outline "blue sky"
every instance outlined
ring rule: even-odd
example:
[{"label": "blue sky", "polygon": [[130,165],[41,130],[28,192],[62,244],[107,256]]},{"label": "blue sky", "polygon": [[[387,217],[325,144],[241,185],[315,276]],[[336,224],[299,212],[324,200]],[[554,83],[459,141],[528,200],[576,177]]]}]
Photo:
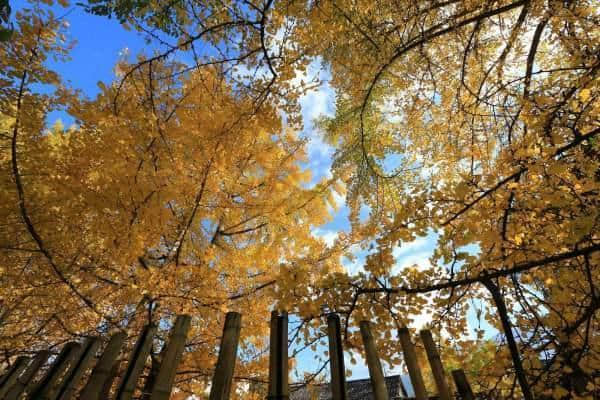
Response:
[{"label": "blue sky", "polygon": [[[86,96],[93,97],[99,92],[98,85],[99,80],[106,83],[113,81],[115,62],[126,52],[131,55],[152,50],[140,35],[133,31],[126,31],[117,21],[88,14],[78,7],[74,7],[67,9],[57,8],[56,14],[60,15],[69,12],[65,19],[69,25],[69,37],[78,41],[70,54],[71,61],[58,63],[52,61],[50,66],[59,73],[73,88],[81,89]],[[313,123],[316,118],[323,115],[333,115],[335,108],[334,92],[327,83],[328,72],[315,62],[309,69],[309,74],[318,74],[324,82],[319,88],[305,95],[301,100],[304,128],[302,135],[308,138],[309,161],[307,167],[311,168],[315,181],[330,174],[333,149],[322,141]],[[428,235],[393,251],[398,263],[397,269],[415,264],[426,264],[435,246],[436,234]],[[338,198],[340,207],[330,222],[316,229],[313,233],[329,242],[333,241],[339,232],[349,230],[348,211],[343,198]],[[298,359],[299,371],[313,371],[317,366],[313,358],[315,354],[309,351],[303,353]],[[347,361],[347,368],[351,368],[354,378],[368,378],[368,372],[362,359],[358,358],[358,364],[353,366]],[[364,260],[364,253],[359,253],[355,262],[345,265],[350,272],[359,271]],[[22,0],[12,0],[13,12],[28,5]],[[60,117],[67,126],[72,121],[63,113],[54,113],[50,119]],[[427,316],[421,316],[414,321],[417,326],[427,322]],[[475,323],[474,312],[470,322]],[[319,353],[326,349],[319,347]]]}]

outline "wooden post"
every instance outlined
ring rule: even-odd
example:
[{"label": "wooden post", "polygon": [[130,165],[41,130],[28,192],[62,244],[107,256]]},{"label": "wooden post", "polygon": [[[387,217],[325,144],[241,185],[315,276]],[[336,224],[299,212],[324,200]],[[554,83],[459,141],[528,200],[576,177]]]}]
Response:
[{"label": "wooden post", "polygon": [[[111,391],[114,382],[117,377],[120,370],[120,361],[114,364],[108,375],[106,380],[101,388],[100,392],[99,399],[107,399],[111,398]],[[115,392],[116,394],[116,389]]]},{"label": "wooden post", "polygon": [[150,361],[150,367],[145,379],[144,385],[142,389],[142,395],[138,400],[150,400],[154,386],[156,383],[156,379],[158,375],[160,367],[160,361],[163,357],[167,346],[163,344],[162,350],[159,355],[152,354],[153,348],[151,346]]},{"label": "wooden post", "polygon": [[222,335],[219,354],[212,382],[209,400],[228,400],[230,397],[230,393],[237,353],[238,344],[241,330],[241,314],[234,312],[227,313]]},{"label": "wooden post", "polygon": [[66,387],[68,384],[70,379],[77,371],[76,369],[81,359],[84,355],[86,349],[89,343],[89,339],[86,339],[82,345],[78,343],[78,347],[69,354],[67,366],[54,381],[54,384],[48,388],[45,398],[49,400],[57,400],[61,393]]},{"label": "wooden post", "polygon": [[275,389],[277,376],[276,372],[277,356],[276,344],[278,339],[278,311],[271,311],[270,328],[269,355],[269,365],[268,388],[268,399],[275,395]]},{"label": "wooden post", "polygon": [[33,379],[38,371],[47,360],[50,354],[48,351],[39,351],[37,354],[29,364],[27,368],[20,377],[18,377],[15,383],[4,398],[4,400],[17,400],[26,388],[29,392],[34,386],[34,381]]},{"label": "wooden post", "polygon": [[160,367],[152,392],[151,400],[168,400],[170,396],[177,368],[182,356],[191,322],[191,317],[187,315],[181,315],[177,317],[169,338]]},{"label": "wooden post", "polygon": [[63,346],[62,350],[46,373],[33,390],[29,393],[27,398],[31,400],[54,400],[56,396],[56,388],[60,383],[61,379],[70,366],[80,354],[81,346],[78,342],[69,342]]},{"label": "wooden post", "polygon": [[81,354],[77,363],[73,363],[70,373],[65,377],[62,389],[59,393],[58,398],[60,400],[69,400],[75,393],[81,380],[92,363],[101,341],[96,337],[92,337],[85,340]]},{"label": "wooden post", "polygon": [[339,316],[333,313],[328,315],[327,319],[328,327],[329,354],[330,362],[331,380],[332,400],[347,400],[348,398],[346,384],[344,359],[343,348],[341,337],[341,326]]},{"label": "wooden post", "polygon": [[0,381],[0,387],[2,387],[6,381],[10,378],[21,365],[26,362],[27,358],[26,356],[18,356],[8,370],[1,376]]},{"label": "wooden post", "polygon": [[279,391],[282,399],[289,399],[289,390],[288,381],[289,377],[288,364],[288,316],[287,312],[282,312],[278,320],[280,336],[279,337],[279,345],[280,349],[279,353],[280,377],[279,381],[281,385]]},{"label": "wooden post", "polygon": [[362,338],[365,349],[365,354],[372,386],[374,398],[376,400],[389,400],[388,393],[380,361],[378,355],[374,339],[371,332],[369,321],[361,321],[359,325]]},{"label": "wooden post", "polygon": [[124,342],[127,336],[123,331],[112,335],[103,353],[93,370],[85,386],[80,395],[81,399],[90,400],[99,400],[103,386],[110,376],[114,366],[117,365],[117,360]]},{"label": "wooden post", "polygon": [[143,369],[150,350],[154,335],[156,332],[156,327],[152,325],[147,325],[141,334],[132,352],[125,372],[119,384],[115,400],[130,400],[134,394],[139,377]]},{"label": "wooden post", "polygon": [[475,398],[470,385],[464,372],[461,368],[457,370],[453,370],[452,373],[453,378],[460,396],[462,400],[473,400]]},{"label": "wooden post", "polygon": [[8,391],[15,383],[17,379],[25,369],[27,365],[28,358],[24,356],[19,356],[15,361],[11,367],[3,377],[2,381],[0,384],[0,398],[1,400]]},{"label": "wooden post", "polygon": [[407,327],[398,329],[398,333],[403,351],[405,363],[407,367],[413,388],[415,392],[415,398],[418,400],[427,400],[428,398],[424,383],[418,363],[415,349],[410,337],[410,333]]},{"label": "wooden post", "polygon": [[438,392],[440,400],[451,400],[451,395],[449,387],[447,383],[441,359],[431,333],[429,330],[421,330],[420,336],[426,351]]},{"label": "wooden post", "polygon": [[271,321],[269,379],[268,400],[286,400],[289,398],[288,377],[288,318],[287,313],[277,314],[277,312],[273,312]]}]

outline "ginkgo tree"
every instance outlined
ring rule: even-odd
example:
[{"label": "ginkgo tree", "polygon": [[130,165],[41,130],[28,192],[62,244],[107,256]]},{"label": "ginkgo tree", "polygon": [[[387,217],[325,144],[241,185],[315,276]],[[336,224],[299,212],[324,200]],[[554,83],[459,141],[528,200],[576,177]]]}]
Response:
[{"label": "ginkgo tree", "polygon": [[[67,26],[43,5],[36,4],[30,9],[17,12],[14,37],[0,48],[1,71],[0,112],[2,143],[0,163],[2,169],[0,251],[2,255],[0,345],[7,360],[15,354],[61,344],[74,338],[126,330],[134,339],[143,324],[156,323],[165,331],[177,313],[194,315],[182,368],[187,373],[178,389],[202,394],[212,375],[225,311],[240,311],[245,319],[237,375],[259,378],[266,372],[264,349],[268,335],[268,319],[278,291],[288,290],[277,283],[282,269],[309,269],[318,276],[339,268],[337,253],[312,234],[312,228],[326,221],[334,204],[335,178],[312,182],[310,172],[301,167],[306,158],[306,141],[297,137],[295,126],[284,125],[277,108],[265,100],[259,104],[242,89],[227,83],[218,67],[190,71],[174,60],[137,60],[145,64],[128,75],[128,63],[118,64],[115,84],[101,85],[98,97],[89,99],[63,85],[61,77],[46,67],[49,57],[67,57],[69,45],[61,36]],[[47,126],[48,114],[55,110],[68,113],[75,121],[69,128],[57,123]]]},{"label": "ginkgo tree", "polygon": [[[306,14],[311,35],[299,37],[331,66],[331,84],[337,91],[337,115],[321,123],[330,143],[337,147],[334,166],[339,177],[346,176],[354,229],[374,248],[366,259],[365,273],[355,277],[336,275],[319,287],[323,302],[346,314],[350,324],[361,318],[376,318],[383,332],[409,323],[416,314],[430,313],[432,326],[461,343],[467,332],[467,311],[471,304],[480,304],[481,316],[500,331],[501,353],[487,367],[495,378],[480,382],[479,389],[494,397],[577,396],[588,398],[598,391],[599,344],[598,339],[599,222],[598,85],[599,8],[595,2],[507,1],[387,2],[361,3],[336,1],[315,3]],[[433,231],[440,235],[430,264],[398,271],[393,250]],[[382,336],[380,345],[392,354],[398,353],[394,337]],[[358,217],[365,205],[371,214],[365,223]]]},{"label": "ginkgo tree", "polygon": [[[361,346],[356,324],[365,318],[374,322],[381,357],[393,366],[403,363],[395,332],[423,314],[439,338],[443,359],[470,372],[476,390],[493,398],[594,398],[600,385],[599,298],[599,75],[600,11],[595,1],[483,0],[353,2],[348,0],[215,2],[203,0],[181,2],[89,0],[87,11],[116,18],[145,34],[157,45],[155,53],[117,65],[117,77],[92,101],[62,86],[60,78],[45,67],[45,57],[65,54],[60,21],[37,6],[18,15],[14,39],[2,45],[2,166],[5,178],[2,185],[3,327],[5,348],[21,349],[41,338],[53,346],[70,335],[121,328],[135,330],[140,324],[188,311],[197,317],[185,363],[201,378],[214,362],[215,340],[225,309],[239,310],[247,317],[239,378],[263,375],[266,362],[260,351],[265,343],[267,313],[272,306],[287,310],[300,321],[292,337],[309,347],[325,336],[324,315],[337,311],[342,317],[346,349],[357,351]],[[323,137],[336,149],[331,178],[313,186],[299,162],[305,159],[304,143],[294,133],[300,126],[299,97],[308,87],[301,78],[310,62],[320,62],[329,70],[336,95],[336,114],[319,122]],[[329,247],[312,236],[310,229],[326,220],[335,185],[341,180],[346,189],[352,230]],[[439,237],[430,263],[399,269],[393,251],[433,232]],[[493,340],[469,337],[468,314],[473,312],[501,333]],[[355,244],[368,254],[361,272],[350,276],[340,265]],[[48,111],[64,108],[77,120],[72,128],[44,126]],[[200,378],[187,389],[199,392],[205,388]],[[40,83],[57,87],[51,95],[39,90]]]}]

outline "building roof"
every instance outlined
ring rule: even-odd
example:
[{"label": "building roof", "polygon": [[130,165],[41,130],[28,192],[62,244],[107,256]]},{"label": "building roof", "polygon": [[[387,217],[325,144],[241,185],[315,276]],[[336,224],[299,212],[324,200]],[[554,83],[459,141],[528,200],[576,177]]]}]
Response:
[{"label": "building roof", "polygon": [[[331,400],[332,396],[329,384],[321,384],[310,387],[304,386],[290,393],[290,400],[309,400],[313,399],[322,400]],[[412,387],[410,387],[408,376],[398,375],[385,377],[385,380],[390,400],[406,398],[412,394]],[[347,381],[347,391],[349,400],[374,400],[370,379],[355,380]],[[315,397],[311,397],[314,393]]]}]

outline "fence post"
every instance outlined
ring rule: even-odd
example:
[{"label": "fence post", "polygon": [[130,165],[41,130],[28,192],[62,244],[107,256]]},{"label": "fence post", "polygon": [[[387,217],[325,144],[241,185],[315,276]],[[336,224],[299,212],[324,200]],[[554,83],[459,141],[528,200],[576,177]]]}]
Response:
[{"label": "fence post", "polygon": [[13,375],[20,365],[21,365],[27,360],[27,356],[20,356],[15,359],[15,360],[11,366],[6,370],[4,374],[1,375],[0,380],[0,387],[2,387],[7,380]]},{"label": "fence post", "polygon": [[68,363],[66,362],[66,366],[62,372],[54,380],[54,384],[48,387],[46,396],[42,398],[50,400],[57,400],[68,384],[72,376],[77,373],[77,369],[90,343],[90,339],[88,337],[83,343],[79,343],[76,349],[71,351],[68,358]]},{"label": "fence post", "polygon": [[337,314],[332,313],[328,315],[327,319],[328,327],[329,353],[330,362],[331,380],[332,400],[347,400],[347,394],[344,359],[343,348],[341,337],[341,328],[340,319]]},{"label": "fence post", "polygon": [[70,373],[66,375],[62,385],[62,389],[59,393],[58,398],[60,400],[69,400],[74,395],[81,380],[84,377],[85,373],[91,365],[99,346],[100,340],[96,337],[92,337],[85,340],[78,362],[72,364]]},{"label": "fence post", "polygon": [[462,369],[452,370],[452,375],[458,391],[460,395],[462,400],[474,400],[474,395],[470,385],[466,376]]},{"label": "fence post", "polygon": [[279,340],[280,348],[280,360],[279,362],[281,366],[280,370],[281,372],[281,376],[280,380],[281,384],[281,394],[284,399],[289,399],[289,388],[288,381],[289,377],[288,364],[288,316],[287,312],[283,312],[279,318],[279,326],[280,336]]},{"label": "fence post", "polygon": [[420,336],[426,351],[429,362],[438,391],[438,393],[440,400],[451,400],[451,395],[449,387],[446,380],[443,367],[440,356],[432,336],[431,331],[427,330],[420,331]]},{"label": "fence post", "polygon": [[397,330],[403,351],[405,361],[417,400],[427,400],[428,398],[421,372],[417,361],[417,357],[415,349],[410,337],[410,333],[408,328],[404,327]]},{"label": "fence post", "polygon": [[[120,368],[120,361],[114,364],[108,375],[106,380],[101,388],[100,395],[97,397],[100,399],[107,399],[112,398],[110,395],[113,384],[118,375]],[[116,389],[115,392],[116,394]]]},{"label": "fence post", "polygon": [[374,398],[376,400],[389,400],[388,393],[380,361],[377,352],[374,339],[371,332],[369,321],[361,321],[359,325],[362,338],[365,349],[365,354],[372,386]]},{"label": "fence post", "polygon": [[28,394],[27,398],[33,400],[52,400],[55,398],[56,388],[61,382],[61,378],[75,360],[80,355],[81,345],[76,342],[69,342],[63,346],[63,348],[46,373],[33,390]]},{"label": "fence post", "polygon": [[138,339],[132,352],[125,372],[119,384],[115,400],[130,400],[132,397],[136,388],[137,382],[143,369],[150,350],[154,335],[156,332],[156,327],[152,325],[147,325]]},{"label": "fence post", "polygon": [[219,354],[212,382],[209,400],[229,400],[232,382],[237,353],[238,344],[241,330],[241,314],[234,312],[227,313],[220,345]]},{"label": "fence post", "polygon": [[177,368],[182,356],[191,322],[191,317],[187,315],[181,315],[177,317],[169,338],[155,383],[152,392],[151,400],[168,400],[170,396]]},{"label": "fence post", "polygon": [[24,356],[19,356],[15,361],[11,367],[2,378],[2,382],[0,384],[0,400],[15,383],[20,374],[24,371],[27,365],[28,358]]},{"label": "fence post", "polygon": [[19,377],[17,379],[15,383],[4,398],[4,400],[16,400],[20,397],[24,390],[30,391],[30,389],[34,387],[34,381],[33,379],[38,371],[47,360],[50,354],[48,351],[39,351],[37,354],[29,364],[24,373]]},{"label": "fence post", "polygon": [[269,365],[268,388],[268,399],[275,395],[275,390],[277,375],[276,370],[277,358],[278,358],[277,354],[278,326],[278,311],[271,311],[270,328],[269,351]]},{"label": "fence post", "polygon": [[103,386],[108,379],[114,366],[117,364],[117,359],[127,335],[123,332],[118,332],[111,337],[100,358],[93,370],[85,386],[80,395],[81,399],[90,400],[99,400]]},{"label": "fence post", "polygon": [[267,400],[286,400],[289,398],[288,377],[288,318],[287,313],[283,313],[279,316],[277,312],[272,312],[270,342],[269,384],[268,395]]}]

